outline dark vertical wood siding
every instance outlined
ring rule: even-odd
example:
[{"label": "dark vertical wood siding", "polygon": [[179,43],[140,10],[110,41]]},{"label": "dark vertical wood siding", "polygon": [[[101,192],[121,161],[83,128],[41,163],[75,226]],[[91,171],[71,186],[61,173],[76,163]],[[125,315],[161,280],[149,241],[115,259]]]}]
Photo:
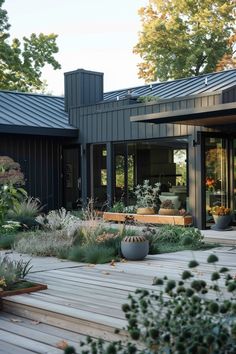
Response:
[{"label": "dark vertical wood siding", "polygon": [[55,138],[34,136],[4,134],[0,134],[0,155],[5,156],[9,156],[19,163],[26,179],[26,188],[30,196],[37,197],[47,209],[55,209],[61,207],[62,203],[61,166],[61,147],[62,145],[60,140]]},{"label": "dark vertical wood siding", "polygon": [[236,86],[234,86],[228,89],[223,91],[222,96],[222,100],[223,102],[221,103],[227,103],[236,102]]},{"label": "dark vertical wood siding", "polygon": [[86,107],[74,108],[71,109],[71,123],[80,129],[80,139],[83,144],[92,143],[102,143],[116,141],[139,140],[150,139],[162,137],[169,137],[195,134],[196,130],[208,130],[203,128],[174,124],[166,124],[138,123],[130,122],[130,117],[132,116],[185,109],[205,107],[221,103],[221,95],[217,93],[197,96],[193,96],[190,98],[160,101],[159,103],[138,104],[130,100],[124,100],[126,104],[122,101],[117,101],[106,103],[98,104]]}]

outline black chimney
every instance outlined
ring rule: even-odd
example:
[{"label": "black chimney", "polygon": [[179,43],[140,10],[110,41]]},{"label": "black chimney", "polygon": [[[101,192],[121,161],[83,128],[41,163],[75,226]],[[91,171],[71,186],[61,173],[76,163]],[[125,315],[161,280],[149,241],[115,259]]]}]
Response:
[{"label": "black chimney", "polygon": [[64,75],[65,97],[65,111],[68,112],[71,107],[78,107],[80,106],[94,104],[103,100],[103,73],[84,70],[85,69],[77,69],[77,70],[65,73]]}]

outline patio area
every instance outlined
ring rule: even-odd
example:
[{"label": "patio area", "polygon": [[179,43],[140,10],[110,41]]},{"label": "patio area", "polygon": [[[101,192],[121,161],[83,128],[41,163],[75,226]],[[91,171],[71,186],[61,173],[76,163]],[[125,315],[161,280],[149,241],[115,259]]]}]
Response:
[{"label": "patio area", "polygon": [[[197,272],[201,278],[209,279],[212,266],[206,262],[208,255],[214,252],[219,258],[219,266],[224,266],[230,268],[232,273],[236,275],[236,247],[232,245],[219,247],[210,250],[193,252],[187,251],[149,256],[144,261],[134,262],[122,262],[113,264],[95,265],[78,263],[49,258],[36,257],[32,258],[33,269],[28,278],[33,281],[48,284],[48,289],[40,292],[10,297],[3,300],[3,308],[0,321],[0,343],[1,353],[21,354],[38,353],[63,353],[63,350],[59,348],[65,341],[74,346],[88,334],[94,337],[101,337],[107,340],[125,338],[127,334],[123,329],[127,324],[120,306],[126,302],[127,296],[138,288],[144,288],[150,290],[156,290],[152,285],[154,276],[161,277],[165,275],[172,279],[179,279],[181,272],[187,268],[188,262],[194,258],[200,263]],[[14,253],[9,253],[10,257],[17,258],[21,255]],[[120,335],[113,334],[115,328],[121,329]],[[29,255],[23,258],[30,259]]]}]

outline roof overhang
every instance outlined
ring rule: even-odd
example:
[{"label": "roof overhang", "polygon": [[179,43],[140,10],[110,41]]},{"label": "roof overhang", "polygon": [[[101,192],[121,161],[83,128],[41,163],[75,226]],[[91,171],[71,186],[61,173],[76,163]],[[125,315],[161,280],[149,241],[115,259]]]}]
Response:
[{"label": "roof overhang", "polygon": [[169,123],[189,125],[210,127],[219,126],[236,123],[236,102],[231,103],[226,103],[208,107],[194,108],[190,108],[188,109],[171,111],[155,113],[143,115],[133,116],[129,117],[131,122],[140,122],[160,124],[163,123]]},{"label": "roof overhang", "polygon": [[22,126],[12,125],[0,124],[0,133],[19,134],[33,135],[48,136],[66,137],[77,138],[79,133],[79,129],[66,129],[42,127],[38,127]]}]

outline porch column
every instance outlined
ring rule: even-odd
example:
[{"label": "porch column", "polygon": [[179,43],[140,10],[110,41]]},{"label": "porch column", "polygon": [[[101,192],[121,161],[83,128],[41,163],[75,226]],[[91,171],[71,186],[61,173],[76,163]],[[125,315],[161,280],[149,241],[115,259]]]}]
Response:
[{"label": "porch column", "polygon": [[189,210],[193,217],[193,224],[200,229],[202,229],[204,224],[203,219],[203,215],[202,211],[204,206],[202,198],[202,189],[206,187],[202,183],[202,172],[203,174],[202,167],[203,169],[202,162],[202,146],[200,136],[200,134],[194,134],[189,138],[188,160],[188,164],[189,174],[188,172],[189,180]]},{"label": "porch column", "polygon": [[88,192],[88,170],[87,172],[88,166],[87,160],[88,156],[88,152],[86,146],[86,144],[81,144],[81,194],[82,204],[84,208],[87,204]]},{"label": "porch column", "polygon": [[113,203],[113,191],[114,193],[113,184],[113,172],[114,168],[113,163],[113,149],[111,141],[106,144],[107,155],[106,158],[107,176],[107,198],[108,206],[111,206]]}]

